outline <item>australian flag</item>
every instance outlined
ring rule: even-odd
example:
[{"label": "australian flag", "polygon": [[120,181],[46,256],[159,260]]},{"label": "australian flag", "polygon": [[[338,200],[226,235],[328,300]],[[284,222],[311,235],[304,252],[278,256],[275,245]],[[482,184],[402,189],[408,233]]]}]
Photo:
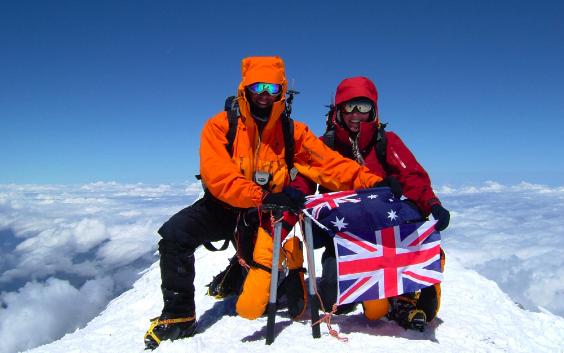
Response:
[{"label": "australian flag", "polygon": [[435,221],[427,221],[422,218],[419,212],[410,202],[395,198],[388,187],[381,187],[352,191],[343,191],[309,196],[304,208],[310,217],[333,238],[337,257],[338,271],[338,294],[337,305],[396,296],[405,293],[409,293],[440,282],[442,278],[440,262],[440,233],[434,229]]}]

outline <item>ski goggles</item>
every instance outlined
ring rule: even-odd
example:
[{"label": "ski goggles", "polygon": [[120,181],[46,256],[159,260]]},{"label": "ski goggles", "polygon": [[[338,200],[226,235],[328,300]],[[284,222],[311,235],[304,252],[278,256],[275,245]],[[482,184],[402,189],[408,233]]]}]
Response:
[{"label": "ski goggles", "polygon": [[352,113],[356,108],[358,112],[362,113],[366,113],[370,112],[373,108],[373,104],[369,101],[365,100],[361,100],[359,101],[350,101],[343,104],[341,109],[345,112],[348,113]]},{"label": "ski goggles", "polygon": [[278,84],[259,82],[258,83],[254,83],[248,86],[249,90],[254,93],[256,94],[260,94],[266,91],[269,95],[278,95],[281,91],[282,86]]}]

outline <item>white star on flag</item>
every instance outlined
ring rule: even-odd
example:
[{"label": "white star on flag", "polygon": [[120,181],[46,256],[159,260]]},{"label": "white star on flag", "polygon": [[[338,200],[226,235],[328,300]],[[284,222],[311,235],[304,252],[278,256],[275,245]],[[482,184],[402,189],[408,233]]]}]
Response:
[{"label": "white star on flag", "polygon": [[340,231],[342,230],[340,229],[347,228],[345,227],[349,224],[344,222],[344,217],[341,219],[340,220],[337,216],[336,219],[336,220],[330,222]]},{"label": "white star on flag", "polygon": [[378,198],[378,195],[374,194],[370,194],[372,195],[367,196],[367,198],[372,199]]},{"label": "white star on flag", "polygon": [[388,218],[392,221],[394,221],[397,217],[396,211],[392,210],[388,212]]}]

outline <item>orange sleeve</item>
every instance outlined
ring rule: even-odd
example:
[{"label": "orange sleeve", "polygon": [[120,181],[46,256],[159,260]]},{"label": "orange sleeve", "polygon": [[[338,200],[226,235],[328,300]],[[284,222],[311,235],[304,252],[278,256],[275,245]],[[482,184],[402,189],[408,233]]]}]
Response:
[{"label": "orange sleeve", "polygon": [[208,189],[211,194],[220,200],[232,206],[240,208],[247,208],[256,207],[261,204],[263,193],[261,188],[250,180],[246,179],[230,156],[226,148],[227,140],[226,135],[229,127],[226,112],[221,112],[209,120],[205,125],[202,132],[200,150],[200,171],[204,184]]},{"label": "orange sleeve", "polygon": [[368,188],[382,180],[382,177],[370,172],[370,170],[354,161],[344,157],[337,152],[328,147],[310,131],[308,127],[301,123],[295,122],[296,157],[294,163],[299,172],[311,180],[333,191],[340,190],[346,190]]}]

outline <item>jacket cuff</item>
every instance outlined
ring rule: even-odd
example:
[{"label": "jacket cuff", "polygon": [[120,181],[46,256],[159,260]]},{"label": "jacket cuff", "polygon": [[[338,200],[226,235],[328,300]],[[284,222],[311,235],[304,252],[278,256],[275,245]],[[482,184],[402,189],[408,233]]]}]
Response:
[{"label": "jacket cuff", "polygon": [[439,199],[437,198],[433,198],[429,200],[426,203],[429,209],[433,206],[437,204],[440,205],[441,205],[441,203]]},{"label": "jacket cuff", "polygon": [[437,198],[431,198],[424,203],[424,210],[423,210],[426,216],[430,215],[431,214],[431,210],[434,205],[441,205],[441,203],[439,199]]},{"label": "jacket cuff", "polygon": [[256,188],[257,189],[252,191],[251,195],[252,200],[255,205],[255,207],[259,207],[262,206],[264,198],[268,195],[269,191],[265,191],[261,188],[257,186]]}]

